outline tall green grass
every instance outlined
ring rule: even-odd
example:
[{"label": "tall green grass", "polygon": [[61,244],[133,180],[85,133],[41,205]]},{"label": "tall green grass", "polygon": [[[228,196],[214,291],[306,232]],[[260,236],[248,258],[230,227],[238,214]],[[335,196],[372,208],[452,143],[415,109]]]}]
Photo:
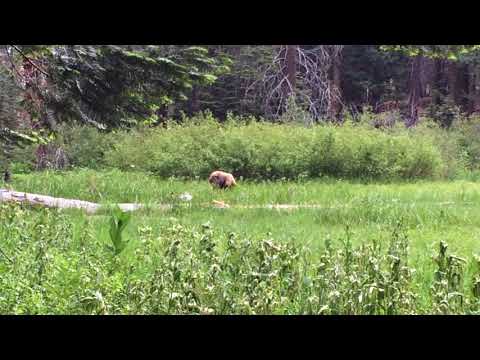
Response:
[{"label": "tall green grass", "polygon": [[[299,244],[308,244],[314,249],[321,247],[321,239],[326,237],[339,238],[348,225],[353,233],[352,242],[359,245],[364,239],[373,237],[384,242],[390,229],[401,219],[411,239],[411,255],[418,266],[429,263],[424,254],[432,252],[432,244],[441,240],[447,241],[453,251],[465,256],[474,253],[480,253],[480,186],[478,182],[464,180],[431,182],[425,181],[398,183],[363,183],[337,180],[313,181],[239,182],[239,186],[231,191],[223,191],[212,189],[204,178],[198,181],[162,180],[155,176],[135,172],[78,170],[71,172],[45,172],[14,176],[12,185],[15,190],[86,200],[108,204],[127,202],[175,204],[174,208],[169,210],[146,210],[137,212],[132,219],[133,226],[147,225],[158,231],[173,218],[187,226],[195,226],[210,221],[219,231],[261,235],[269,232],[279,241],[294,241]],[[271,204],[316,204],[319,208],[309,209],[287,210],[235,208],[244,205],[267,205]],[[233,207],[229,209],[216,209],[211,206],[213,200],[224,201]],[[192,202],[184,203],[178,198],[186,191],[192,195]],[[135,235],[127,230],[127,240]],[[108,222],[100,227],[110,227]],[[95,217],[103,220],[103,214]]]},{"label": "tall green grass", "polygon": [[[305,179],[298,181],[283,180],[279,181],[260,181],[240,180],[236,189],[224,191],[212,188],[208,183],[206,177],[191,181],[172,178],[162,179],[147,173],[130,171],[110,170],[98,171],[82,169],[71,171],[45,171],[28,174],[14,174],[11,186],[18,191],[33,192],[60,197],[78,198],[84,200],[109,203],[126,202],[167,203],[176,199],[183,191],[193,194],[193,204],[199,204],[213,200],[224,200],[232,204],[319,204],[327,206],[342,205],[359,205],[362,201],[398,204],[414,202],[418,204],[443,203],[447,207],[449,202],[475,206],[480,200],[480,187],[478,175],[473,174],[464,180],[444,181],[446,180],[430,181],[425,180],[396,182],[368,182],[327,178],[316,180]],[[0,186],[4,185],[0,179]]]}]

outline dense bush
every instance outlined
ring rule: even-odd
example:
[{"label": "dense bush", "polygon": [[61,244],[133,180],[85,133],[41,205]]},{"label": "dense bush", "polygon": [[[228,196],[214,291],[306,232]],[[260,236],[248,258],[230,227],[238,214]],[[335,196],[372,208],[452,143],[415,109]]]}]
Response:
[{"label": "dense bush", "polygon": [[475,170],[480,169],[480,117],[476,116],[469,119],[464,119],[454,122],[451,133],[455,135],[458,143],[464,153],[467,163],[468,168]]},{"label": "dense bush", "polygon": [[109,165],[123,169],[133,168],[150,172],[162,177],[205,177],[213,169],[222,169],[244,178],[265,179],[295,178],[299,176],[314,177],[328,176],[344,178],[369,178],[380,179],[433,177],[440,174],[443,164],[440,150],[434,144],[431,135],[418,137],[406,131],[399,133],[390,133],[362,125],[346,124],[340,127],[329,125],[309,127],[292,124],[275,124],[236,119],[221,125],[208,115],[194,118],[182,125],[171,124],[168,128],[151,129],[126,135],[119,139],[113,150],[107,152],[106,161]]},{"label": "dense bush", "polygon": [[115,133],[103,133],[92,127],[83,125],[85,126],[64,126],[58,130],[58,136],[55,143],[63,148],[68,157],[70,164],[76,167],[83,167],[96,169],[107,165],[104,161],[104,155],[113,145],[115,137]]},{"label": "dense bush", "polygon": [[49,209],[29,210],[18,206],[0,205],[0,289],[0,314],[389,314],[442,313],[449,314],[478,313],[480,290],[478,259],[470,262],[472,271],[467,272],[467,261],[448,253],[446,244],[442,243],[435,259],[436,265],[431,283],[418,288],[414,280],[415,273],[408,261],[408,241],[400,225],[394,227],[389,244],[368,240],[358,246],[351,245],[348,230],[340,245],[327,242],[316,256],[292,243],[280,243],[268,237],[259,238],[241,234],[219,232],[208,223],[198,226],[186,227],[173,220],[158,233],[145,226],[139,226],[123,251],[119,252],[103,239],[96,236],[91,216],[72,224],[69,215]]},{"label": "dense bush", "polygon": [[[439,173],[440,177],[450,179],[455,178],[459,176],[463,177],[468,169],[469,160],[468,155],[461,143],[461,135],[457,129],[444,129],[435,121],[429,118],[422,118],[419,124],[414,128],[408,130],[416,141],[423,141],[427,138],[439,150],[442,160],[439,169]],[[392,129],[387,130],[388,132],[401,134],[406,132],[405,127],[397,125]]]},{"label": "dense bush", "polygon": [[[67,125],[63,124],[57,127],[56,135],[47,146],[50,151],[48,160],[53,160],[56,150],[60,148],[62,152],[66,157],[65,164],[67,168],[77,167],[95,169],[103,168],[107,166],[104,160],[105,152],[112,148],[116,134],[110,133],[102,132],[91,126],[79,125]],[[37,164],[36,152],[38,145],[33,145],[22,148],[19,148],[14,151],[12,157],[13,164],[12,168],[15,173],[26,173],[35,169]]]},{"label": "dense bush", "polygon": [[[430,177],[453,178],[464,175],[466,171],[479,169],[480,160],[480,142],[478,118],[468,119],[457,118],[449,129],[443,129],[433,120],[424,117],[415,128],[407,129],[400,123],[395,121],[377,129],[377,124],[386,122],[380,115],[367,112],[358,119],[347,117],[345,123],[339,126],[329,124],[306,127],[300,122],[276,124],[260,122],[253,118],[229,117],[226,123],[220,124],[207,113],[185,120],[182,124],[170,123],[167,128],[141,128],[133,131],[101,132],[89,126],[62,126],[50,146],[62,149],[68,161],[68,167],[76,167],[96,169],[115,167],[122,169],[145,171],[166,178],[174,176],[187,178],[204,177],[213,169],[220,168],[245,178],[256,179],[272,179],[306,177],[316,178],[326,176],[337,178],[396,179],[426,178]],[[35,145],[22,149],[18,149],[12,153],[13,164],[12,169],[15,173],[25,173],[35,169]]]}]

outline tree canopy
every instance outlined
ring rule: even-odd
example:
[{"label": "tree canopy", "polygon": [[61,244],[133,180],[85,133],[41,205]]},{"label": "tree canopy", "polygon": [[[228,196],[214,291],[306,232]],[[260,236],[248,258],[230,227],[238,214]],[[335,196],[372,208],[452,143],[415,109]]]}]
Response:
[{"label": "tree canopy", "polygon": [[450,60],[458,60],[460,56],[468,54],[472,52],[478,51],[480,49],[480,45],[384,45],[380,48],[387,51],[399,51],[404,53],[410,56],[422,56],[434,58],[446,58]]},{"label": "tree canopy", "polygon": [[196,84],[203,85],[212,84],[220,74],[228,72],[230,63],[227,57],[211,57],[205,48],[196,46],[171,48],[163,46],[122,46],[118,45],[84,46],[65,46],[25,47],[23,52],[24,56],[40,57],[45,65],[44,73],[38,75],[47,77],[47,84],[43,87],[37,87],[35,90],[44,102],[47,109],[51,111],[49,115],[57,120],[79,119],[101,128],[108,128],[133,125],[140,119],[145,119],[155,115],[156,111],[169,104],[188,99],[187,94]]},{"label": "tree canopy", "polygon": [[[366,106],[380,112],[386,102],[398,102],[404,109],[405,117],[416,120],[416,111],[428,99],[433,96],[436,105],[460,106],[462,111],[471,112],[480,107],[480,76],[479,45],[348,45],[342,46],[320,45],[219,45],[197,46],[169,45],[4,45],[2,65],[16,85],[18,104],[23,124],[30,123],[33,130],[53,130],[58,122],[80,121],[104,129],[135,126],[140,123],[156,125],[164,118],[180,118],[182,113],[192,114],[198,111],[211,110],[217,118],[224,119],[230,111],[240,115],[253,115],[274,121],[286,111],[288,94],[295,95],[293,103],[310,113],[315,121],[324,121],[332,117],[339,121],[342,111],[360,112]],[[3,129],[3,137],[15,138],[13,131],[24,135],[10,121],[9,134]],[[12,97],[1,101],[12,104]]]}]

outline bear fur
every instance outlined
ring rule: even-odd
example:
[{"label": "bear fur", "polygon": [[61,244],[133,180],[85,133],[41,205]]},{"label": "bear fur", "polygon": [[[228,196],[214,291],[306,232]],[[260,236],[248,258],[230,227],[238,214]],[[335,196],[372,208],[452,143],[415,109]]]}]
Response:
[{"label": "bear fur", "polygon": [[235,179],[232,174],[226,172],[220,171],[215,171],[210,174],[210,175],[208,180],[211,185],[224,189],[230,188],[236,185],[236,183]]}]

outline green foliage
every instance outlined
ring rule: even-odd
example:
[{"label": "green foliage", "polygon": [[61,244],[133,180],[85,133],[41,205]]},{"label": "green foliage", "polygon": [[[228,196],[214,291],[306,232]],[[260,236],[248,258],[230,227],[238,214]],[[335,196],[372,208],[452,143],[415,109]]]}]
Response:
[{"label": "green foliage", "polygon": [[116,255],[120,254],[125,248],[129,241],[122,241],[122,233],[125,229],[129,222],[131,217],[131,214],[127,212],[123,212],[119,207],[115,207],[112,211],[110,222],[110,229],[109,234],[113,245],[113,249],[115,254]]},{"label": "green foliage", "polygon": [[42,88],[34,88],[50,113],[54,114],[57,121],[81,121],[100,128],[110,128],[120,126],[130,127],[140,120],[155,115],[156,110],[174,102],[186,100],[189,92],[194,85],[208,86],[215,82],[218,75],[227,72],[229,63],[226,57],[210,57],[206,48],[195,46],[176,46],[173,50],[163,46],[127,46],[107,45],[97,46],[43,46],[32,48],[27,46],[24,50],[31,56],[41,59],[45,62],[48,73],[48,85]]},{"label": "green foliage", "polygon": [[[16,205],[1,204],[0,209],[0,288],[0,314],[367,314],[374,315],[442,313],[449,314],[477,314],[480,309],[475,287],[479,272],[476,268],[468,274],[463,270],[469,265],[477,266],[477,258],[461,260],[462,266],[452,260],[458,258],[441,251],[436,260],[439,269],[429,269],[434,278],[431,292],[425,292],[415,283],[415,276],[428,277],[428,273],[418,274],[410,263],[409,241],[400,222],[391,229],[387,243],[366,238],[360,245],[352,245],[349,227],[336,243],[326,238],[323,247],[314,253],[307,247],[275,240],[270,234],[260,235],[220,231],[210,223],[186,226],[173,219],[158,229],[141,224],[130,234],[133,244],[118,257],[110,257],[103,238],[95,237],[95,227],[103,224],[101,220],[83,216],[79,217],[49,209],[29,209]],[[447,298],[439,298],[447,285]],[[471,283],[474,289],[462,286]]]},{"label": "green foliage", "polygon": [[480,168],[480,117],[474,117],[470,119],[460,119],[454,122],[450,136],[456,135],[456,139],[462,151],[465,155],[466,164],[468,169],[472,170],[476,170]]},{"label": "green foliage", "polygon": [[480,49],[480,45],[384,45],[381,46],[382,50],[389,51],[396,51],[404,53],[410,56],[425,56],[435,58],[447,58],[450,60],[457,60],[459,56],[468,54],[474,52],[478,51]]},{"label": "green foliage", "polygon": [[423,136],[429,138],[437,147],[440,151],[442,155],[441,177],[448,179],[452,179],[463,175],[469,168],[469,164],[470,162],[468,154],[465,150],[460,141],[462,136],[459,130],[455,128],[446,129],[436,121],[434,121],[430,118],[422,118],[420,124],[417,125],[414,131],[419,137]]},{"label": "green foliage", "polygon": [[[476,118],[467,119],[459,115],[447,131],[429,118],[423,118],[415,129],[406,130],[396,113],[375,114],[366,111],[356,119],[348,118],[342,127],[329,125],[306,128],[302,125],[306,118],[302,118],[299,124],[295,124],[295,112],[289,115],[287,124],[278,125],[258,123],[256,119],[229,115],[225,124],[220,126],[208,113],[186,121],[185,125],[170,123],[167,129],[140,128],[130,132],[119,131],[107,133],[88,126],[59,125],[59,132],[49,145],[62,150],[67,158],[70,167],[100,169],[118,166],[123,169],[148,171],[163,177],[179,176],[186,177],[206,176],[212,168],[222,167],[246,178],[258,179],[272,179],[327,176],[338,177],[381,179],[439,176],[443,178],[453,178],[478,167],[480,156]],[[36,160],[34,156],[36,145],[10,151],[14,170],[23,173],[34,170]],[[382,123],[380,130],[372,128]]]},{"label": "green foliage", "polygon": [[[100,131],[94,127],[81,124],[58,124],[57,131],[49,140],[47,149],[51,150],[47,159],[54,164],[55,151],[60,150],[66,159],[65,166],[61,169],[82,168],[98,169],[107,166],[104,160],[104,156],[107,151],[112,148],[115,140],[116,132],[108,132]],[[23,173],[27,173],[35,169],[37,160],[35,153],[38,148],[37,143],[31,143],[19,148],[19,147],[12,149],[11,154],[13,172]]]},{"label": "green foliage", "polygon": [[14,129],[18,127],[15,121],[15,112],[18,108],[18,94],[19,92],[10,76],[2,69],[0,69],[0,170],[8,167],[7,162],[13,147],[23,141],[23,136]]},{"label": "green foliage", "polygon": [[464,295],[464,280],[466,260],[453,254],[451,255],[447,254],[448,245],[441,240],[439,248],[439,253],[434,258],[438,267],[434,274],[434,283],[432,286],[434,305],[433,311],[442,314],[462,314],[466,311],[465,307],[469,306],[469,300]]},{"label": "green foliage", "polygon": [[[309,128],[300,125],[290,124],[277,125],[238,118],[223,125],[218,124],[210,115],[204,114],[193,118],[184,125],[170,124],[168,128],[151,129],[129,134],[119,138],[113,150],[106,152],[106,163],[124,170],[134,168],[167,178],[171,176],[193,178],[197,176],[206,177],[213,169],[222,169],[240,177],[252,179],[294,179],[300,176],[315,177],[329,176],[342,178],[403,179],[432,177],[437,175],[442,165],[441,154],[428,136],[419,138],[405,130],[401,133],[390,134],[362,125],[348,125],[337,127],[332,125]],[[248,125],[241,124],[249,121]]]},{"label": "green foliage", "polygon": [[430,120],[436,122],[440,126],[447,129],[451,127],[456,122],[466,118],[466,115],[461,111],[461,107],[454,104],[451,98],[444,97],[439,104],[430,104],[425,110],[425,116]]},{"label": "green foliage", "polygon": [[45,143],[45,138],[38,133],[30,131],[24,131],[27,129],[22,129],[18,123],[18,116],[20,91],[10,74],[4,69],[0,67],[0,168],[9,168],[14,152],[17,147],[23,147],[33,143]]},{"label": "green foliage", "polygon": [[261,80],[266,67],[271,63],[274,53],[274,47],[270,46],[220,45],[208,47],[212,55],[216,57],[228,57],[229,71],[222,72],[215,83],[207,87],[198,85],[195,89],[196,93],[195,105],[192,97],[178,109],[182,110],[191,115],[195,112],[209,110],[217,117],[224,120],[229,112],[237,115],[246,114],[254,116],[263,116],[263,106],[261,92]]},{"label": "green foliage", "polygon": [[57,135],[52,144],[63,149],[69,160],[69,164],[73,167],[81,167],[94,169],[103,167],[107,165],[104,161],[104,156],[107,151],[112,148],[114,143],[116,134],[103,132],[98,130],[93,127],[84,125],[72,125],[62,124],[58,129]]}]

